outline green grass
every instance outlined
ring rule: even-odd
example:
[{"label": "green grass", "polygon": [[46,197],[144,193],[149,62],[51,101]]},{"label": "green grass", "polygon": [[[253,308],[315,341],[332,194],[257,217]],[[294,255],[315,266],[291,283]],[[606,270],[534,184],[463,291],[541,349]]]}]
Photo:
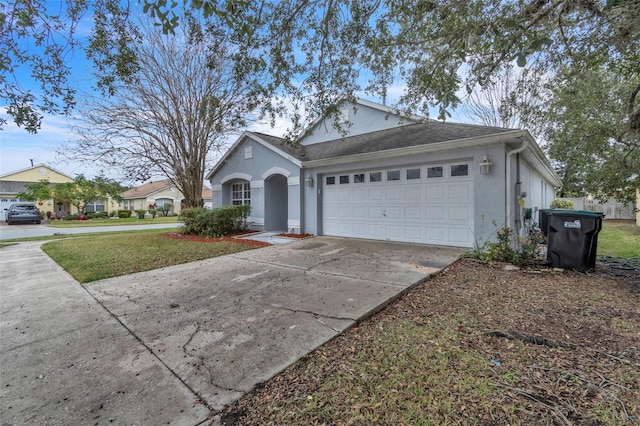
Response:
[{"label": "green grass", "polygon": [[0,248],[3,248],[9,246],[17,244],[15,243],[9,243],[4,242],[0,243]]},{"label": "green grass", "polygon": [[204,243],[171,239],[162,235],[168,230],[149,230],[123,233],[94,234],[90,236],[82,235],[43,244],[42,249],[77,280],[82,283],[170,266],[243,251],[251,248],[248,244],[224,241]]},{"label": "green grass", "polygon": [[640,227],[631,221],[627,222],[611,222],[604,219],[602,229],[598,235],[598,241],[597,254],[601,256],[621,257],[623,258],[640,257]]},{"label": "green grass", "polygon": [[92,227],[101,226],[110,226],[133,225],[159,224],[164,223],[173,223],[178,224],[178,216],[171,216],[167,217],[161,216],[157,216],[156,218],[138,219],[133,217],[124,219],[93,219],[85,221],[71,220],[67,221],[63,220],[53,220],[49,222],[49,227],[60,228]]}]

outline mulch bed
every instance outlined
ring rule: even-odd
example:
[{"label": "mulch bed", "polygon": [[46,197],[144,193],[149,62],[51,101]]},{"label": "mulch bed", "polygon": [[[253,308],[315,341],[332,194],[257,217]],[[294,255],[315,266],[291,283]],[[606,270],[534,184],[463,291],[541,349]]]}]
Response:
[{"label": "mulch bed", "polygon": [[313,234],[306,233],[304,234],[283,233],[282,233],[278,234],[276,234],[276,236],[281,237],[299,239],[304,239],[313,237]]}]

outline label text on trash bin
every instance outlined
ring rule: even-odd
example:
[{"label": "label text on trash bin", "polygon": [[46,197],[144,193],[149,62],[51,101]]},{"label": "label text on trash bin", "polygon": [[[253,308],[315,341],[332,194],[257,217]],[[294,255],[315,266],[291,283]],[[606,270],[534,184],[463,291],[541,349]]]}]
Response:
[{"label": "label text on trash bin", "polygon": [[567,228],[572,228],[581,229],[581,223],[579,219],[578,220],[572,221],[565,221],[564,223],[564,227]]}]

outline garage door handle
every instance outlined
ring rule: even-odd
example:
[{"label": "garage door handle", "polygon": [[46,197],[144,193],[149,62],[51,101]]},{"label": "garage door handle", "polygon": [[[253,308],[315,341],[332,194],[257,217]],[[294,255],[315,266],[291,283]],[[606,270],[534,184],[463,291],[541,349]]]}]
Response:
[{"label": "garage door handle", "polygon": [[382,210],[384,211],[382,213],[385,218],[386,216],[386,210]]}]

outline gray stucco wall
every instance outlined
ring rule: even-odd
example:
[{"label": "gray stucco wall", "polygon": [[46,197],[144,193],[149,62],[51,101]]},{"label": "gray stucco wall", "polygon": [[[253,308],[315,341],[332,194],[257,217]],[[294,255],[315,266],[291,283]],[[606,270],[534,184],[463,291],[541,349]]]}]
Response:
[{"label": "gray stucco wall", "polygon": [[[250,183],[251,189],[251,214],[249,221],[252,228],[260,230],[264,229],[265,213],[265,179],[276,174],[284,176],[287,180],[288,214],[288,229],[300,227],[300,197],[299,180],[300,172],[299,167],[295,164],[247,136],[237,145],[234,151],[217,170],[210,180],[213,193],[213,208],[231,204],[230,184],[247,179]],[[250,158],[245,158],[245,149],[250,146],[251,153]]]},{"label": "gray stucco wall", "polygon": [[[347,136],[351,136],[390,128],[405,124],[409,121],[396,115],[391,115],[383,111],[363,105],[357,104],[355,113],[352,104],[342,110],[348,119],[349,124],[345,124],[343,130],[348,132]],[[324,118],[312,131],[309,135],[304,137],[300,143],[306,145],[342,138],[344,135],[332,127],[332,118]]]}]

